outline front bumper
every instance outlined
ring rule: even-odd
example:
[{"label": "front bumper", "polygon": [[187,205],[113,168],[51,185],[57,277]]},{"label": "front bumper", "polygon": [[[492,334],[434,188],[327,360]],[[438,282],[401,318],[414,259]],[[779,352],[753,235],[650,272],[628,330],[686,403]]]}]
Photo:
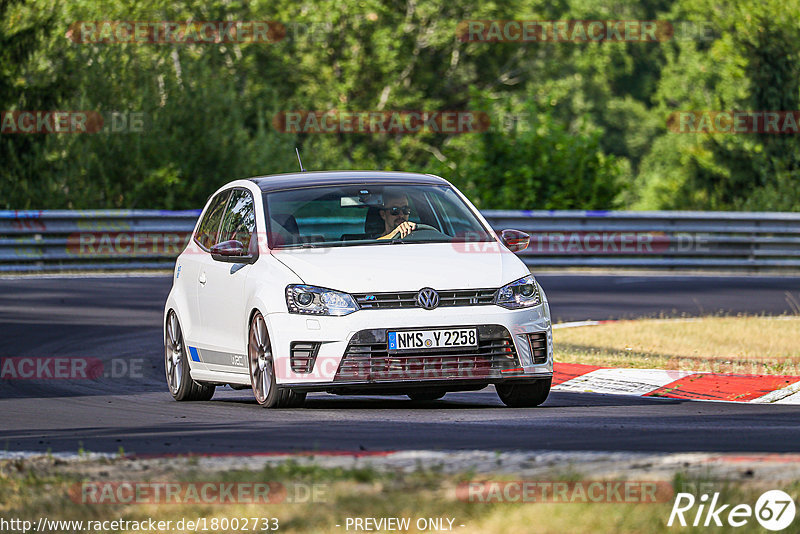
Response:
[{"label": "front bumper", "polygon": [[[421,309],[361,310],[343,317],[314,317],[283,312],[271,313],[265,316],[271,338],[277,384],[311,390],[325,390],[358,386],[449,385],[476,385],[511,381],[527,381],[550,377],[553,371],[553,348],[549,306],[545,303],[528,309],[510,310],[494,305],[470,306],[425,310]],[[392,330],[441,328],[476,327],[495,338],[504,330],[517,361],[492,360],[489,368],[476,352],[454,350],[415,354],[413,359],[394,358],[384,352],[369,355],[366,359],[360,358],[359,373],[342,373],[342,359],[355,344],[363,343],[365,334],[376,344],[385,343],[386,332]],[[304,373],[293,371],[290,359],[290,344],[297,341],[319,343],[311,372]],[[528,334],[546,333],[546,360],[542,363],[534,363]]]}]

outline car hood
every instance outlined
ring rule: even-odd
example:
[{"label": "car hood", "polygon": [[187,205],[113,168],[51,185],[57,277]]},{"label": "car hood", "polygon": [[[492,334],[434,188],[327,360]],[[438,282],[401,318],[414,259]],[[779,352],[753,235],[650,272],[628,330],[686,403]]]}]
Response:
[{"label": "car hood", "polygon": [[443,290],[449,289],[496,288],[526,275],[530,272],[515,255],[497,243],[431,243],[419,244],[406,243],[382,245],[272,250],[273,256],[293,271],[307,284],[353,293],[370,292],[415,291],[425,286]]}]

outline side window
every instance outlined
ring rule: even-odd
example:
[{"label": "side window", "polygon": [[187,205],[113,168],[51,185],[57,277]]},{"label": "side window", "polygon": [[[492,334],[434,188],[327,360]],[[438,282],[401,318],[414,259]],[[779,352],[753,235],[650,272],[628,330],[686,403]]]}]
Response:
[{"label": "side window", "polygon": [[256,227],[254,205],[253,197],[249,191],[242,189],[237,189],[232,192],[230,201],[227,208],[220,232],[219,241],[236,240],[241,242],[246,250],[249,250],[250,242]]},{"label": "side window", "polygon": [[203,248],[208,249],[218,242],[217,237],[218,232],[227,201],[230,195],[230,191],[224,191],[216,196],[211,202],[198,228],[195,239]]}]

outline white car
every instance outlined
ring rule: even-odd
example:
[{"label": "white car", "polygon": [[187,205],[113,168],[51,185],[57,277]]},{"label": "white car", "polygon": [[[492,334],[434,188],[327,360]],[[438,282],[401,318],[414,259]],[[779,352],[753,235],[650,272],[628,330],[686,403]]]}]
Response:
[{"label": "white car", "polygon": [[233,181],[210,196],[186,249],[177,257],[172,288],[166,301],[164,326],[166,378],[175,400],[209,400],[216,386],[228,385],[236,389],[251,388],[258,403],[266,407],[294,407],[302,405],[308,392],[344,394],[402,394],[414,400],[436,400],[448,392],[478,390],[493,384],[503,404],[516,407],[540,405],[549,395],[553,369],[553,350],[550,312],[545,294],[525,265],[512,253],[528,246],[529,235],[510,229],[498,236],[468,199],[447,181],[437,176],[402,172],[340,171],[286,174]]}]

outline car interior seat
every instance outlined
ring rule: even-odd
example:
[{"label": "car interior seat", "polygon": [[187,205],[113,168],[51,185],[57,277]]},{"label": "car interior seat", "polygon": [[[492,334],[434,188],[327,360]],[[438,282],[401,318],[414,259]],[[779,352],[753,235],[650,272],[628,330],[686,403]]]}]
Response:
[{"label": "car interior seat", "polygon": [[365,217],[364,228],[365,232],[360,234],[350,233],[346,233],[341,236],[342,241],[358,240],[371,239],[383,233],[385,225],[383,220],[379,214],[379,208],[373,207],[369,207]]},{"label": "car interior seat", "polygon": [[276,213],[271,215],[272,223],[272,237],[277,245],[293,244],[300,242],[299,228],[295,218],[292,214]]},{"label": "car interior seat", "polygon": [[365,219],[365,233],[369,236],[377,236],[384,233],[385,227],[384,221],[380,216],[380,209],[376,207],[369,207]]}]

